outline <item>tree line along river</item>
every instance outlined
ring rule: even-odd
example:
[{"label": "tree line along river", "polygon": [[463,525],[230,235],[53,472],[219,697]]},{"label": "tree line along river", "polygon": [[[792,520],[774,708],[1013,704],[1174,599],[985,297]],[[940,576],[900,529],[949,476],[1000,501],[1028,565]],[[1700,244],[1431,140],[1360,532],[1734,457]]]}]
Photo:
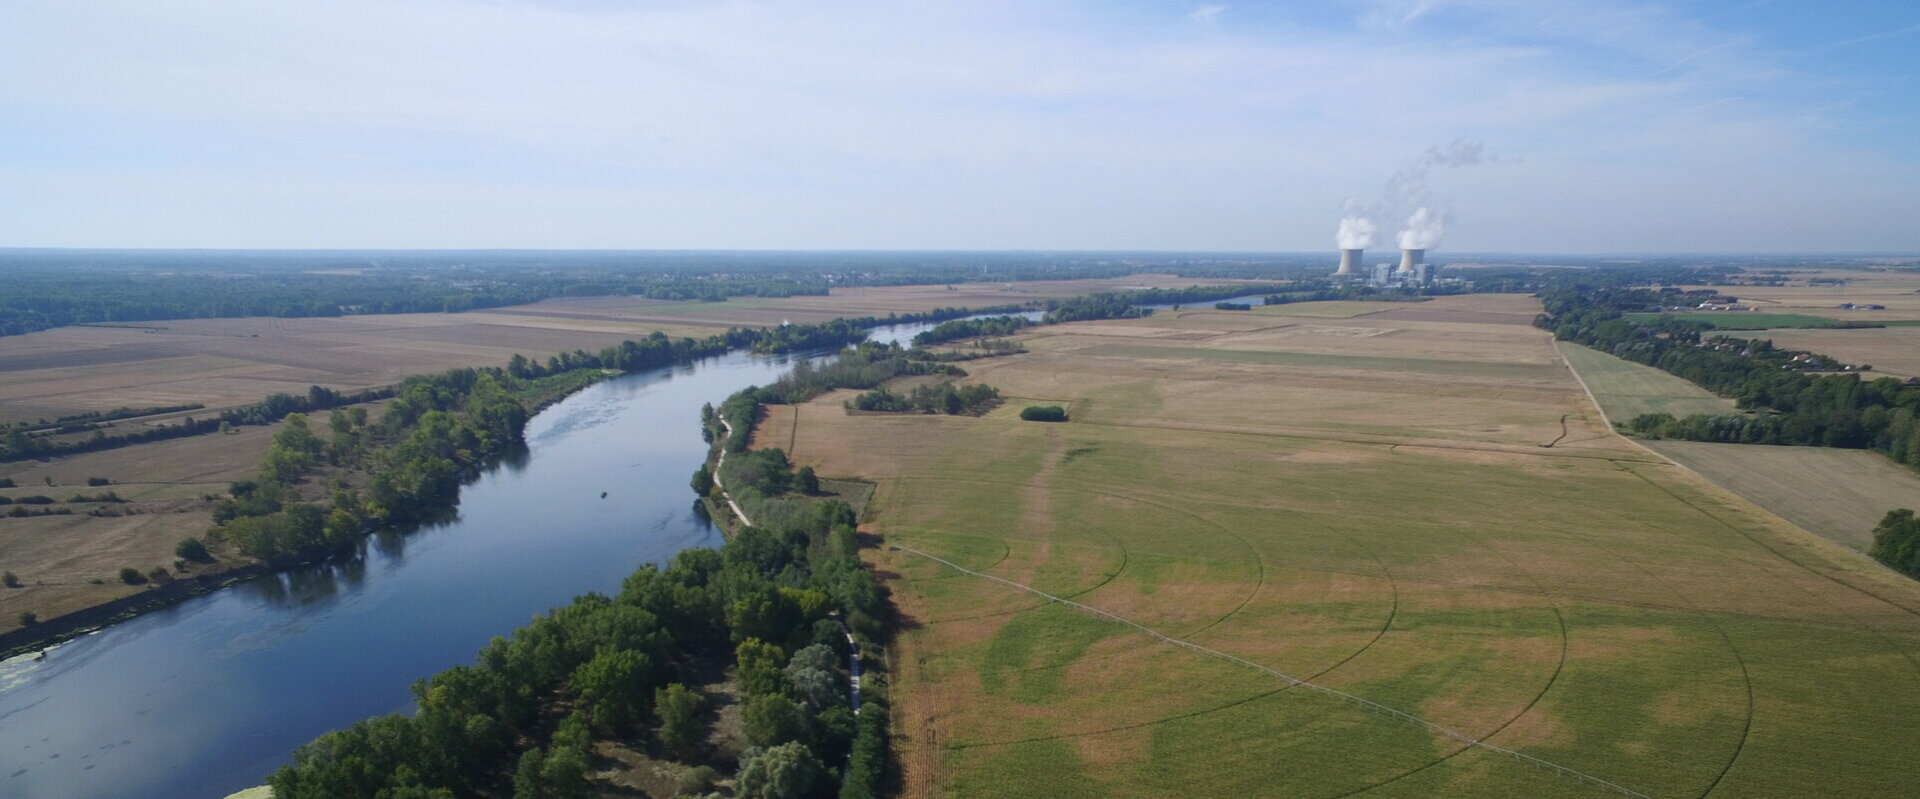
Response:
[{"label": "tree line along river", "polygon": [[[747,386],[770,383],[796,359],[734,353],[695,363],[626,375],[591,386],[536,415],[526,429],[527,448],[462,488],[457,519],[408,533],[381,533],[363,542],[363,556],[269,575],[133,619],[55,647],[42,660],[28,654],[0,663],[0,796],[16,799],[96,799],[168,797],[215,799],[260,783],[303,742],[366,717],[410,710],[412,681],[471,659],[484,643],[585,592],[616,593],[623,578],[644,562],[662,563],[684,548],[719,545],[719,531],[698,513],[686,479],[709,451],[698,427],[699,408]],[[875,340],[906,342],[931,323],[876,329]]]}]

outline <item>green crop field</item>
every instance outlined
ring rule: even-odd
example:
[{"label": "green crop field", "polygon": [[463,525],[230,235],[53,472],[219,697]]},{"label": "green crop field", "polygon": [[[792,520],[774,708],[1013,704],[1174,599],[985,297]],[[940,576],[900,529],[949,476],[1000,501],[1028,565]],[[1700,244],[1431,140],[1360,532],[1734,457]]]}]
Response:
[{"label": "green crop field", "polygon": [[[1206,403],[1221,362],[1175,353],[1143,365],[1065,333],[1038,340],[1030,354],[982,363],[972,376],[1015,396],[1090,397],[1100,422],[1035,425],[993,418],[803,415],[795,456],[833,474],[862,474],[878,482],[866,525],[890,543],[1091,606],[1209,651],[1172,646],[1134,628],[902,550],[875,550],[905,626],[887,656],[904,796],[1600,797],[1620,794],[1298,685],[1273,671],[1358,697],[1652,797],[1908,796],[1913,778],[1909,743],[1920,731],[1920,589],[1598,429],[1569,373],[1561,390],[1535,393],[1543,414],[1569,414],[1572,445],[1487,450],[1478,442],[1375,445],[1273,432],[1311,424],[1315,410],[1272,401],[1241,412],[1270,416],[1268,432],[1178,429],[1166,423]],[[1436,371],[1412,371],[1372,413],[1415,420],[1428,397],[1459,380]],[[1525,326],[1513,326],[1512,361],[1527,363],[1552,347]],[[1490,403],[1531,379],[1484,377],[1474,387]],[[1299,378],[1300,364],[1243,363],[1279,384]],[[1098,399],[1123,389],[1144,399],[1124,404]],[[1375,375],[1319,378],[1379,387]]]},{"label": "green crop field", "polygon": [[1655,368],[1635,363],[1573,343],[1559,342],[1557,347],[1570,366],[1578,372],[1612,421],[1624,422],[1643,414],[1665,412],[1680,418],[1695,414],[1720,414],[1740,412],[1731,400],[1719,397],[1691,382]]},{"label": "green crop field", "polygon": [[1624,315],[1627,319],[1644,322],[1663,317],[1703,323],[1716,329],[1729,330],[1756,330],[1782,328],[1820,328],[1859,327],[1869,328],[1887,325],[1889,322],[1869,321],[1847,322],[1831,318],[1799,314],[1789,314],[1754,312],[1706,312],[1682,313],[1629,313]]}]

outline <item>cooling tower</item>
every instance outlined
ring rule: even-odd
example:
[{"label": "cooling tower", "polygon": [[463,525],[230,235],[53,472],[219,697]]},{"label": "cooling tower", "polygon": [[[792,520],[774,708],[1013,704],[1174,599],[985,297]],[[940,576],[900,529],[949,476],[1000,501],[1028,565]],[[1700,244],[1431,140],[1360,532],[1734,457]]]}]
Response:
[{"label": "cooling tower", "polygon": [[1398,271],[1404,273],[1412,272],[1415,266],[1423,262],[1424,258],[1424,249],[1410,249],[1403,249]]},{"label": "cooling tower", "polygon": [[1364,249],[1342,249],[1339,266],[1335,274],[1337,276],[1353,276],[1359,274],[1362,267]]}]

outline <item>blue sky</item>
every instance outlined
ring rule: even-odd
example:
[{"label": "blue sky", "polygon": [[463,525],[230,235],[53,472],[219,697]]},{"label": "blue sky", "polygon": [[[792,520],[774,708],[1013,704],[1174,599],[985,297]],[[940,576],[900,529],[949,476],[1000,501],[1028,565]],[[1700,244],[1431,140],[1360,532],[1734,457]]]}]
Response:
[{"label": "blue sky", "polygon": [[[1373,209],[1386,233],[1401,223],[1409,196],[1449,218],[1441,251],[1920,251],[1920,2],[1903,1],[1327,0],[1320,2],[621,2],[617,0],[340,0],[326,3],[11,1],[0,7],[0,246],[330,247],[854,248],[1328,250],[1348,198]],[[1430,166],[1412,194],[1403,179],[1432,146],[1481,144],[1478,163]]]}]

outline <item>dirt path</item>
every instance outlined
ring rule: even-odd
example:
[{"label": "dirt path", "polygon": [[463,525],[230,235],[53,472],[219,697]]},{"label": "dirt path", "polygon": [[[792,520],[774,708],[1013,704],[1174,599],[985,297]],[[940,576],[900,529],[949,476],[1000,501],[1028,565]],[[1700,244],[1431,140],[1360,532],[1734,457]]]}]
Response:
[{"label": "dirt path", "polygon": [[[716,463],[713,474],[714,484],[721,489],[722,496],[730,508],[743,525],[751,526],[752,522],[733,498],[721,481],[720,475],[727,453],[724,441],[720,448],[720,455]],[[724,419],[720,419],[721,422],[730,439],[734,428]]]}]

